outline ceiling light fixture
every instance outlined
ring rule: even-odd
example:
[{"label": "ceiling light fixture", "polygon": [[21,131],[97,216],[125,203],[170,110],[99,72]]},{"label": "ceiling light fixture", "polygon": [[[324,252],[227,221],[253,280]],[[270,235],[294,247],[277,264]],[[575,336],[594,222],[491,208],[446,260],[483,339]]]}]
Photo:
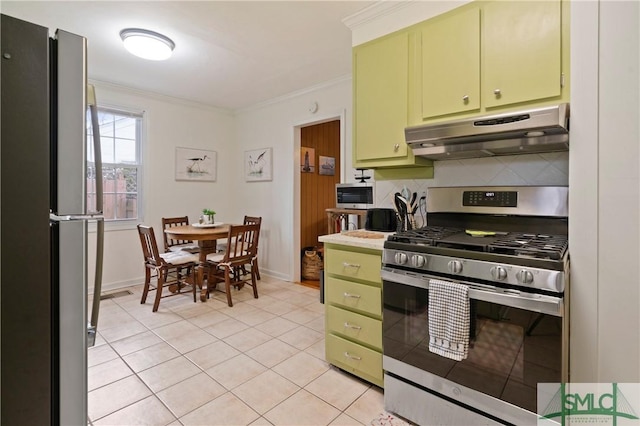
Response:
[{"label": "ceiling light fixture", "polygon": [[152,60],[166,60],[171,56],[172,52],[175,47],[175,43],[167,37],[159,33],[149,30],[134,28],[126,28],[119,33],[126,49],[132,54],[145,59]]}]

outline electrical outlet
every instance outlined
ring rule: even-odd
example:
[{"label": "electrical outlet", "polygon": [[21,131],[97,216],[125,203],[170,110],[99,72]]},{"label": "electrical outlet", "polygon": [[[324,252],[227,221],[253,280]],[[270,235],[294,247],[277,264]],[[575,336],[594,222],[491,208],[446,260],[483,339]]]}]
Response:
[{"label": "electrical outlet", "polygon": [[422,199],[424,198],[425,200],[427,195],[426,191],[421,191],[420,198]]}]

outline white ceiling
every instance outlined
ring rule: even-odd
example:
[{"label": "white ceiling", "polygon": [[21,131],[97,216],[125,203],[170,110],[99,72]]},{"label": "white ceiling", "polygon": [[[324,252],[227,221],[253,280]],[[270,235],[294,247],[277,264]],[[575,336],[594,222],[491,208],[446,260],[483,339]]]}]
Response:
[{"label": "white ceiling", "polygon": [[[243,108],[350,74],[351,70],[351,32],[341,20],[371,5],[373,1],[214,1],[175,2],[161,1],[126,2],[118,1],[49,1],[39,2],[2,0],[0,6],[2,13],[54,29],[58,28],[88,37],[89,78],[235,110]],[[165,34],[176,43],[173,55],[168,61],[156,62],[134,57],[124,49],[119,36],[120,30],[129,27],[145,28]]]}]

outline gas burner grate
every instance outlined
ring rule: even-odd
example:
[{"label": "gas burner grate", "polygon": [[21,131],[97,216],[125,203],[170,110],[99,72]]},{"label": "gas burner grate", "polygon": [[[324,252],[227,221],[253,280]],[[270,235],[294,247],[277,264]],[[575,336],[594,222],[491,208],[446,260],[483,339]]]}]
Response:
[{"label": "gas burner grate", "polygon": [[429,226],[421,228],[397,233],[389,237],[388,241],[425,245],[435,245],[437,241],[458,233],[462,232],[461,229],[457,228],[434,226]]},{"label": "gas burner grate", "polygon": [[509,234],[494,241],[488,246],[489,251],[495,253],[504,254],[542,259],[558,260],[562,259],[568,247],[568,240],[566,236],[562,235],[535,234],[523,233],[509,233]]}]

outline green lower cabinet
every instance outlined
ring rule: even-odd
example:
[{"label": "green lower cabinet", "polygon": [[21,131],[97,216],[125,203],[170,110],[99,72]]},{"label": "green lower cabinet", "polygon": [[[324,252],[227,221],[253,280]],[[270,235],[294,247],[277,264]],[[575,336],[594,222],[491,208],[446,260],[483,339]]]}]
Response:
[{"label": "green lower cabinet", "polygon": [[342,335],[343,337],[351,339],[359,343],[373,348],[379,350],[382,346],[382,324],[379,319],[375,319],[362,315],[332,306],[326,307],[326,313],[328,317],[326,324],[328,330],[331,334]]},{"label": "green lower cabinet", "polygon": [[325,279],[326,299],[329,304],[353,310],[363,314],[368,314],[380,317],[381,296],[381,292],[379,287],[353,282],[329,276]]},{"label": "green lower cabinet", "polygon": [[329,363],[383,388],[382,351],[382,282],[380,277],[381,261],[381,250],[366,249],[348,246],[325,244],[325,330],[326,358]]},{"label": "green lower cabinet", "polygon": [[334,335],[330,334],[326,337],[326,353],[327,361],[336,366],[344,370],[362,378],[382,388],[383,386],[382,353],[370,349]]}]

